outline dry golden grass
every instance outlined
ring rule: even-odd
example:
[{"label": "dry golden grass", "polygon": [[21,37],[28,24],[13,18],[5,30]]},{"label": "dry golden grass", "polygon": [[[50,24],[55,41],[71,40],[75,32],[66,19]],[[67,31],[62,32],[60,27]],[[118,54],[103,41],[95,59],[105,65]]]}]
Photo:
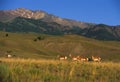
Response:
[{"label": "dry golden grass", "polygon": [[0,82],[119,82],[120,80],[120,63],[106,62],[100,62],[102,63],[94,62],[84,62],[66,61],[52,60],[38,59],[40,60],[33,59],[9,58],[0,58],[1,63],[0,64]]}]

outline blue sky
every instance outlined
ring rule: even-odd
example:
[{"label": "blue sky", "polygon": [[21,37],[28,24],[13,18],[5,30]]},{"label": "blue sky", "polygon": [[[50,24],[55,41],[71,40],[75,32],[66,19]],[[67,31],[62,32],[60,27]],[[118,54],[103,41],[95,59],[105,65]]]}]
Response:
[{"label": "blue sky", "polygon": [[85,22],[98,23],[96,24],[101,23],[102,23],[110,25],[120,25],[120,0],[0,0],[0,10],[6,10],[20,8],[25,8],[35,10],[42,10],[55,15],[63,18],[67,18],[76,20]]}]

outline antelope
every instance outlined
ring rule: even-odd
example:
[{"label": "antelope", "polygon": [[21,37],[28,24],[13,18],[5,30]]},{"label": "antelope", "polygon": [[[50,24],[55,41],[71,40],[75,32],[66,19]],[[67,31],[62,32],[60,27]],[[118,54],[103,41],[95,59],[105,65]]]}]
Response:
[{"label": "antelope", "polygon": [[7,58],[11,58],[13,56],[9,54],[8,53]]},{"label": "antelope", "polygon": [[70,53],[69,57],[74,61],[78,61],[78,56],[72,56]]},{"label": "antelope", "polygon": [[59,60],[67,60],[67,56],[58,56],[59,58]]},{"label": "antelope", "polygon": [[92,56],[92,60],[95,62],[100,62],[101,60],[101,58],[99,57]]},{"label": "antelope", "polygon": [[81,61],[88,61],[89,59],[85,57],[82,57],[78,56],[78,60]]},{"label": "antelope", "polygon": [[7,58],[11,58],[13,56],[9,53],[11,53],[11,51],[7,51],[6,53],[5,51],[5,55]]}]

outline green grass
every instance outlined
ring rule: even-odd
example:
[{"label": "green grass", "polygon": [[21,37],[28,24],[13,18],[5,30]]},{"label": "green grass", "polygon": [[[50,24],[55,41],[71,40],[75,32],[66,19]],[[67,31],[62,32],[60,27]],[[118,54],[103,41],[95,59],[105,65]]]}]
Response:
[{"label": "green grass", "polygon": [[[32,33],[16,33],[0,32],[0,57],[5,57],[5,53],[8,51],[10,51],[10,54],[15,55],[16,55],[16,57],[24,58],[28,58],[45,59],[56,59],[57,55],[64,55],[68,56],[70,53],[76,55],[80,55],[88,57],[91,57],[92,55],[99,56],[102,58],[102,61],[120,61],[120,42],[118,41],[101,41],[93,39],[91,39],[76,35],[72,35],[56,36],[40,34]],[[44,36],[45,38],[44,40],[40,40],[34,41],[35,37],[36,38],[40,36]],[[8,33],[8,37],[5,36],[6,33]]]},{"label": "green grass", "polygon": [[92,62],[77,62],[67,61],[49,60],[43,60],[27,59],[23,59],[17,58],[19,59],[0,58],[0,59],[2,62],[0,64],[0,82],[119,82],[120,80],[120,63],[106,62],[102,63]]}]

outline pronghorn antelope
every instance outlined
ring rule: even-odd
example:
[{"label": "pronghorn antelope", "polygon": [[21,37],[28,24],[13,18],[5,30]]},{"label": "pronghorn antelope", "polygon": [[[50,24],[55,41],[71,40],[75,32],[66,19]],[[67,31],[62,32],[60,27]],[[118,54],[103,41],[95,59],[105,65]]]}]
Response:
[{"label": "pronghorn antelope", "polygon": [[85,57],[78,56],[78,61],[88,61],[89,59]]},{"label": "pronghorn antelope", "polygon": [[92,56],[92,61],[99,62],[101,61],[101,58],[99,57]]},{"label": "pronghorn antelope", "polygon": [[11,58],[13,56],[9,54],[8,53],[7,58]]},{"label": "pronghorn antelope", "polygon": [[67,60],[67,56],[60,56],[59,54],[58,58],[59,56],[59,60]]},{"label": "pronghorn antelope", "polygon": [[72,56],[70,53],[69,57],[74,61],[78,61],[78,56]]}]

